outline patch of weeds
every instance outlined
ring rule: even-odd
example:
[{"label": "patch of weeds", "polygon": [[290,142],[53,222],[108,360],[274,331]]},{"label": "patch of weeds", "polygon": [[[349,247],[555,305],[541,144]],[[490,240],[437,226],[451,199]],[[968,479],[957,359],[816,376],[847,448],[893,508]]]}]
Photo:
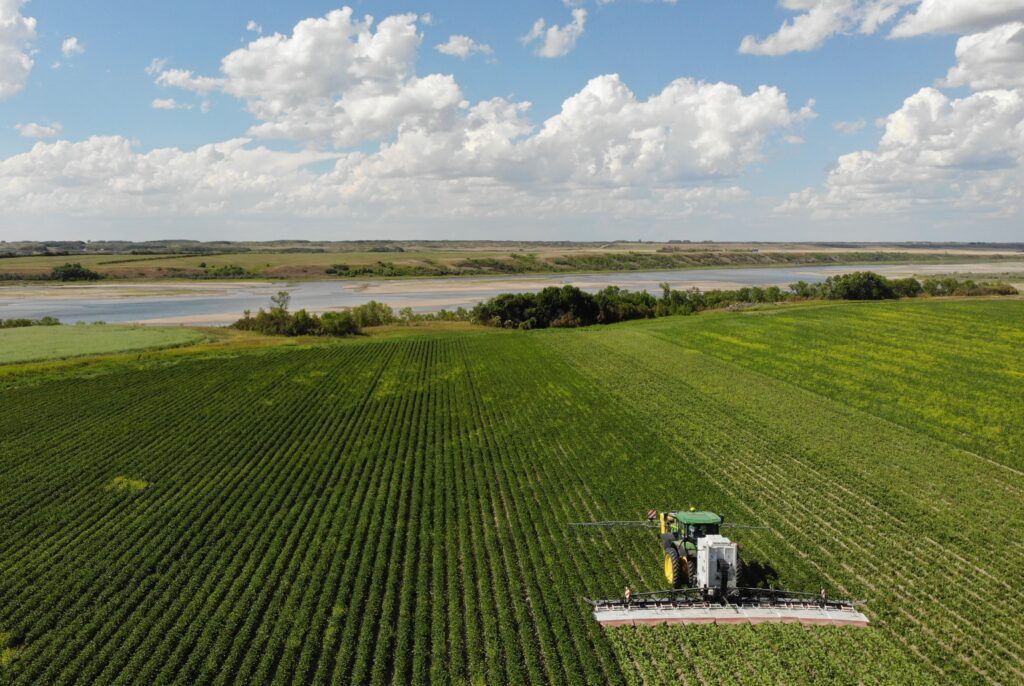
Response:
[{"label": "patch of weeds", "polygon": [[0,631],[0,668],[4,668],[10,665],[19,656],[22,640],[12,632],[6,632]]},{"label": "patch of weeds", "polygon": [[106,486],[104,490],[118,492],[141,492],[151,485],[149,482],[139,479],[134,479],[124,476],[117,476]]}]

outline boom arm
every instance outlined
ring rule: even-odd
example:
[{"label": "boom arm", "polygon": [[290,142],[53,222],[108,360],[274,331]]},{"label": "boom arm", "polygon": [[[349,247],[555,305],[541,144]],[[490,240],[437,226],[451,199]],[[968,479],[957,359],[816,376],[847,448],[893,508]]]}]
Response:
[{"label": "boom arm", "polygon": [[658,524],[651,521],[639,520],[637,521],[609,521],[587,522],[577,522],[569,523],[570,526],[581,527],[625,528],[658,528]]}]

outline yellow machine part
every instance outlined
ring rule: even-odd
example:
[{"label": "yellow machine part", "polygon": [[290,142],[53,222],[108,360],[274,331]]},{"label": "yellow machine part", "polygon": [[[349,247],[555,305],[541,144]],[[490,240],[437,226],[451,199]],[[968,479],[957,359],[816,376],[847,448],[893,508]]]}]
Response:
[{"label": "yellow machine part", "polygon": [[672,553],[666,552],[664,558],[664,570],[665,576],[672,588],[685,588],[688,584],[688,571],[686,559],[681,557],[677,554],[673,555]]}]

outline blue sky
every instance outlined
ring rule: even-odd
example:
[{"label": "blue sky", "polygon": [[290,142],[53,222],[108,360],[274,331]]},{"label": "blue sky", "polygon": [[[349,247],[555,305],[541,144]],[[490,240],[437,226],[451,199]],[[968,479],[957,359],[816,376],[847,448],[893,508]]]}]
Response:
[{"label": "blue sky", "polygon": [[[992,53],[1015,49],[1024,2],[994,0],[988,16],[962,0],[848,0],[616,2],[352,2],[352,24],[372,14],[371,38],[386,18],[403,15],[416,34],[404,67],[369,85],[347,77],[339,86],[330,70],[346,70],[345,55],[312,73],[300,56],[273,78],[310,85],[276,99],[262,95],[270,67],[287,58],[261,52],[238,79],[222,70],[223,58],[277,33],[286,52],[300,21],[322,19],[343,5],[325,2],[71,2],[0,0],[0,12],[35,20],[31,35],[5,39],[33,62],[22,83],[0,93],[0,240],[39,237],[253,237],[353,238],[384,234],[399,237],[617,238],[1022,240],[1020,184],[1024,145],[1017,134],[1022,83],[1011,74],[988,79],[987,52],[965,65],[959,82],[939,83],[958,62],[957,43],[970,38]],[[417,90],[417,104],[339,137],[333,131],[338,103],[354,102],[359,91],[398,99],[431,74],[451,79]],[[614,74],[630,95],[588,133],[587,111],[567,115],[562,103],[587,90],[590,80]],[[530,106],[501,120],[515,131],[489,137],[493,151],[467,141],[473,106],[496,98]],[[564,29],[582,9],[582,31],[561,55],[543,56],[545,37],[523,44],[537,19]],[[678,79],[739,88],[727,96],[697,85],[663,107],[642,107]],[[190,152],[242,138],[216,170],[198,170]],[[465,36],[490,50],[462,58],[434,49],[452,36]],[[767,48],[739,51],[745,36],[762,42],[795,20],[797,31]],[[657,130],[662,158],[630,149],[640,132]],[[184,171],[160,181],[159,165],[176,169],[170,157],[147,158],[154,149],[172,149]],[[747,100],[763,85],[784,96],[784,105]],[[875,29],[864,28],[865,15],[892,5],[892,16]],[[570,134],[541,135],[546,121],[561,115]],[[351,39],[327,27],[317,39],[338,47]],[[752,108],[747,117],[703,117],[705,106],[727,113]],[[192,81],[159,78],[170,69],[191,72]],[[196,86],[198,76],[222,80],[215,88]],[[301,122],[326,117],[313,136]],[[154,100],[171,101],[183,109],[156,109]],[[374,53],[378,69],[398,58]],[[318,99],[320,110],[309,112],[305,92]],[[260,174],[259,188],[236,182]],[[71,36],[82,47],[61,52]],[[992,150],[1011,151],[992,164]],[[352,104],[352,112],[365,112],[365,100]]]}]

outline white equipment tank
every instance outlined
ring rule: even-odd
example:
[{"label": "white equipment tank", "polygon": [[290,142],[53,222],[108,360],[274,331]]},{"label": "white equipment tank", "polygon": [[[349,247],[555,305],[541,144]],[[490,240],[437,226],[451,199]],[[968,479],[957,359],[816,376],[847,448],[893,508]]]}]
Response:
[{"label": "white equipment tank", "polygon": [[738,545],[726,537],[719,535],[707,535],[697,540],[697,587],[705,588],[714,593],[718,593],[723,589],[731,590],[737,588],[737,575]]}]

